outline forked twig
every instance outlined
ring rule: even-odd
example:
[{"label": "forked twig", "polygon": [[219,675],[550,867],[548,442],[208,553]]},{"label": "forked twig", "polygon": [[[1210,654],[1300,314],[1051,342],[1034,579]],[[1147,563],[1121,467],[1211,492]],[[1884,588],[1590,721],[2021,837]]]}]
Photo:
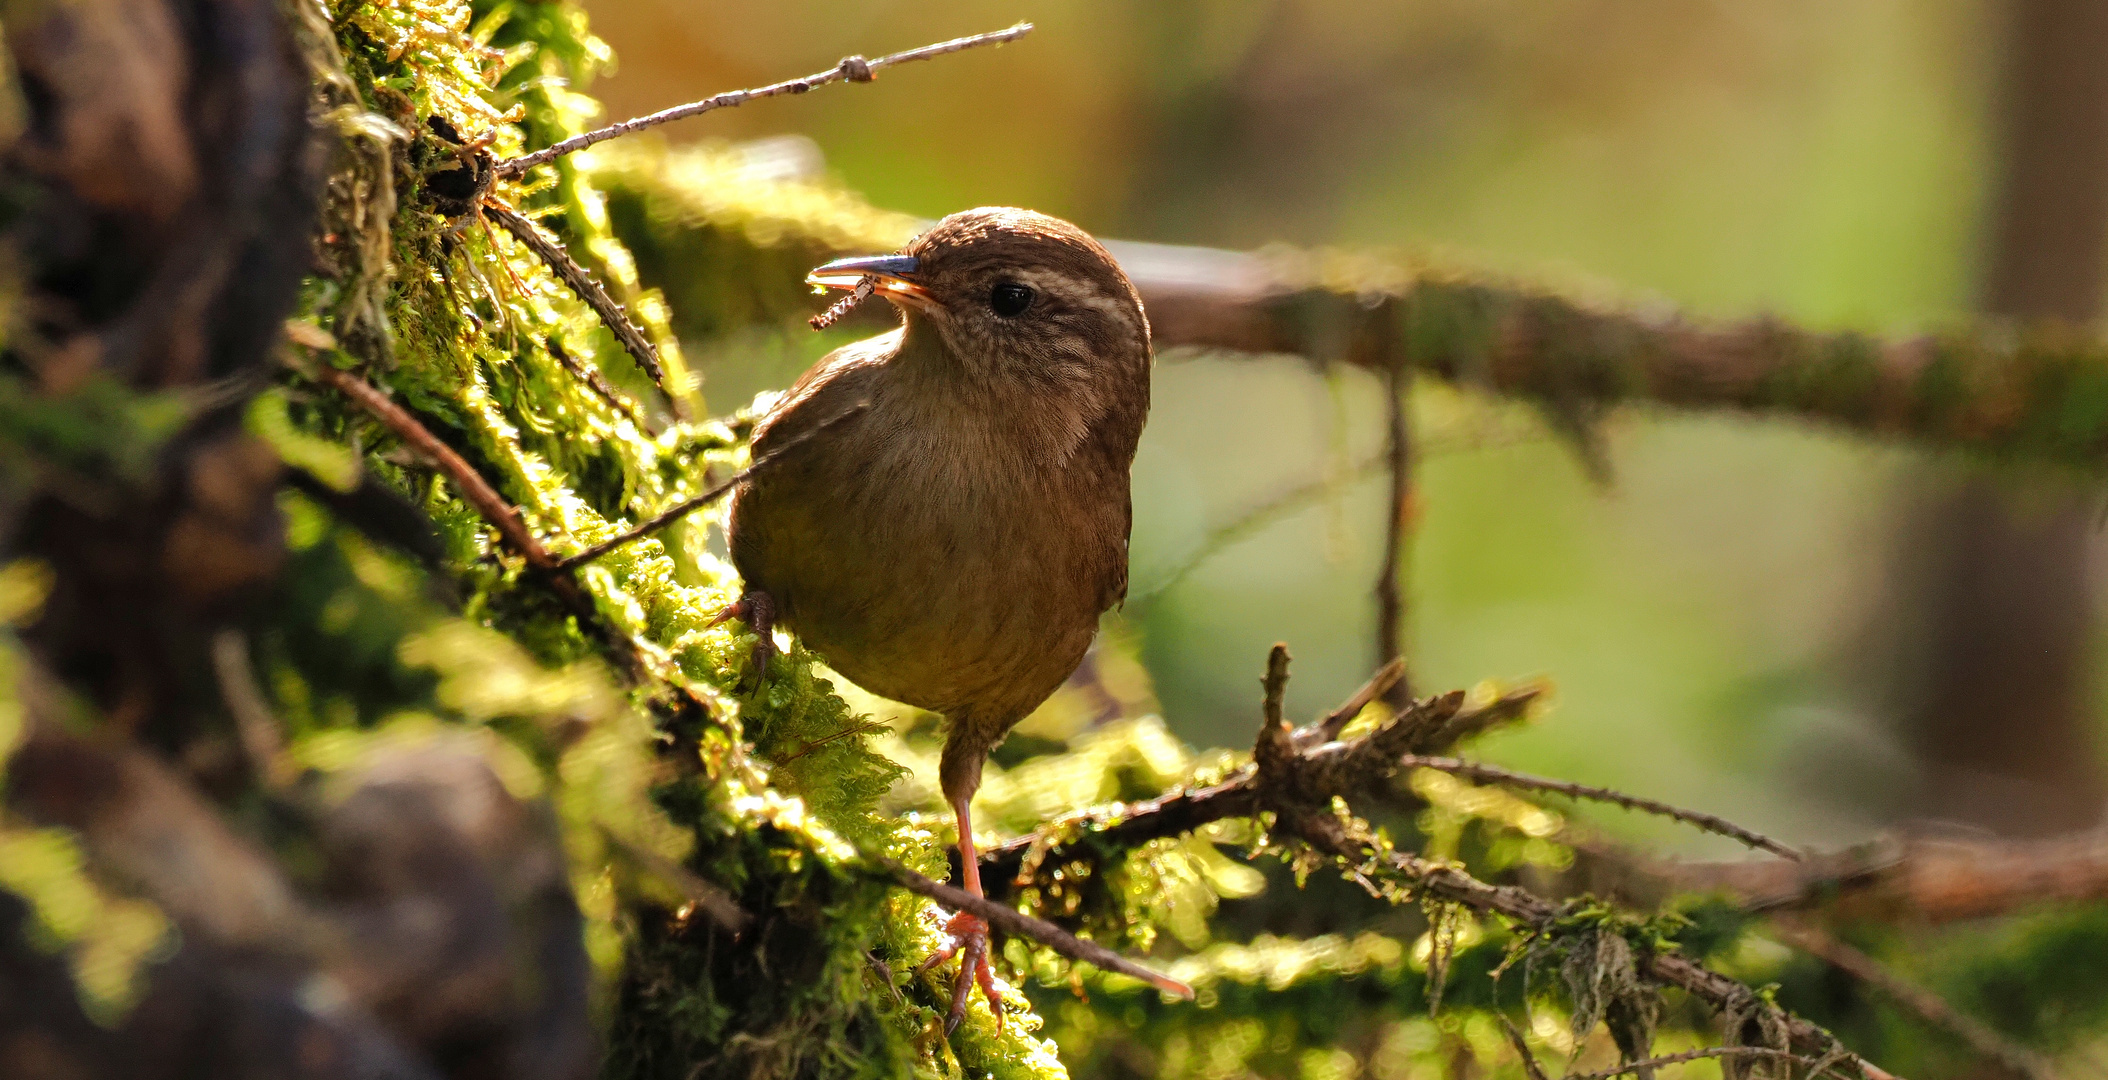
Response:
[{"label": "forked twig", "polygon": [[661,531],[686,515],[716,500],[756,475],[774,466],[824,432],[866,410],[870,402],[864,401],[853,405],[809,430],[791,438],[727,480],[679,503],[649,520],[613,538],[593,545],[554,564],[557,569],[571,569],[600,557],[618,548]]},{"label": "forked twig", "polygon": [[[1036,843],[1052,865],[1085,852],[1099,853],[1131,850],[1154,840],[1183,835],[1212,822],[1258,813],[1261,799],[1255,769],[1248,763],[1212,785],[1180,787],[1146,802],[1122,804],[1065,821],[1064,826],[1075,831],[1075,839],[1050,841],[1044,836],[1026,835],[983,850],[980,857],[984,880],[1012,880]],[[1463,710],[1461,692],[1423,700],[1405,709],[1381,734],[1387,744],[1402,733],[1412,739],[1399,752],[1446,747],[1458,733],[1468,734],[1524,715],[1543,692],[1527,687],[1470,710]],[[1308,727],[1295,735],[1297,757],[1333,775],[1326,785],[1344,791],[1395,773],[1397,756],[1364,736],[1346,744],[1311,741]],[[1379,693],[1383,672],[1354,695]]]},{"label": "forked twig", "polygon": [[1142,980],[1165,992],[1191,1000],[1195,993],[1186,985],[1131,961],[1095,942],[1079,938],[1050,923],[1032,917],[1004,905],[933,880],[891,859],[880,859],[880,863],[904,888],[954,908],[975,914],[995,928],[1042,944],[1069,958]]},{"label": "forked twig", "polygon": [[[1319,851],[1359,864],[1371,859],[1410,882],[1425,895],[1457,903],[1484,914],[1494,914],[1530,927],[1545,926],[1558,917],[1560,909],[1551,902],[1517,886],[1488,884],[1457,867],[1393,849],[1377,850],[1365,841],[1346,836],[1343,829],[1333,828],[1329,833],[1306,833],[1301,838]],[[1641,972],[1652,979],[1677,987],[1723,1011],[1750,997],[1749,987],[1674,951],[1649,953],[1641,963]],[[1776,1016],[1796,1046],[1825,1053],[1839,1049],[1835,1039],[1823,1028],[1781,1009]],[[1855,1054],[1843,1053],[1839,1064],[1863,1070],[1867,1080],[1895,1080],[1894,1075]],[[1598,1080],[1634,1070],[1692,1059],[1672,1058],[1625,1064],[1615,1071],[1598,1075]],[[1728,1054],[1784,1054],[1779,1050],[1724,1048]],[[1695,1052],[1699,1056],[1725,1056],[1718,1050]]]},{"label": "forked twig", "polygon": [[544,233],[526,217],[493,199],[486,199],[481,211],[494,219],[553,270],[574,293],[593,310],[656,385],[665,388],[664,372],[655,348],[640,329],[628,317],[626,312],[586,270],[570,257],[561,243]]},{"label": "forked twig", "polygon": [[1373,676],[1337,708],[1312,725],[1296,733],[1298,744],[1305,746],[1317,745],[1337,739],[1346,726],[1372,702],[1390,692],[1403,679],[1405,663],[1402,657],[1393,657]]},{"label": "forked twig", "polygon": [[[1313,851],[1339,860],[1339,870],[1353,878],[1390,877],[1422,898],[1460,904],[1478,913],[1498,915],[1532,929],[1547,928],[1562,915],[1561,906],[1517,886],[1488,884],[1454,863],[1435,861],[1393,847],[1388,840],[1338,813],[1341,797],[1353,789],[1354,766],[1392,765],[1417,748],[1412,741],[1440,737],[1448,721],[1437,720],[1432,737],[1427,734],[1429,718],[1457,712],[1464,695],[1456,692],[1413,705],[1387,725],[1346,744],[1330,743],[1295,752],[1277,725],[1262,724],[1249,775],[1255,795],[1253,811],[1275,814],[1270,830],[1299,840]],[[1752,1000],[1749,987],[1672,950],[1649,950],[1639,970],[1647,977],[1679,987],[1727,1013]],[[1766,1003],[1759,1003],[1799,1050],[1811,1050],[1858,1067],[1869,1080],[1890,1075],[1841,1049],[1835,1038],[1818,1026]],[[1277,645],[1268,661],[1267,698],[1275,699],[1286,676],[1286,651]]]},{"label": "forked twig", "polygon": [[1498,786],[1556,793],[1578,799],[1606,802],[1628,809],[1681,821],[1705,831],[1732,838],[1751,847],[1798,862],[1805,857],[1802,853],[1766,836],[1714,815],[1682,808],[1607,788],[1530,775],[1487,764],[1443,756],[1407,755],[1398,760],[1402,768],[1424,768]]},{"label": "forked twig", "polygon": [[848,57],[826,71],[765,86],[727,92],[578,135],[537,151],[498,163],[495,170],[500,177],[516,177],[531,168],[598,143],[655,126],[763,98],[800,93],[837,81],[870,82],[879,69],[903,63],[928,59],[984,45],[1001,44],[1014,40],[1033,30],[1032,24],[1021,22],[1007,29],[949,40],[868,60],[858,56]]}]

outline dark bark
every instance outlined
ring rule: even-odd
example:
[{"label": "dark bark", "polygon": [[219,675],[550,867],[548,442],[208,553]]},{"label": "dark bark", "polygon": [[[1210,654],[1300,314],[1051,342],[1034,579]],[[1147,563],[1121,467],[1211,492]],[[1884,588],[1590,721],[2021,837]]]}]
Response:
[{"label": "dark bark", "polygon": [[[2092,616],[2087,577],[2093,499],[2055,487],[2044,497],[2015,496],[2010,478],[1978,475],[1956,480],[1935,476],[1905,515],[1900,545],[1907,573],[1893,618],[1921,624],[1916,655],[1905,666],[1904,732],[1926,770],[1916,812],[2018,835],[2044,834],[2096,824],[2107,792],[2094,739],[2087,635]],[[1987,315],[2089,324],[2100,317],[2108,260],[2108,65],[2108,5],[2095,0],[2012,0],[2003,73],[2001,146],[1981,302]]]},{"label": "dark bark", "polygon": [[[561,842],[546,810],[515,800],[475,754],[434,743],[375,760],[330,795],[286,788],[246,741],[215,642],[231,642],[286,561],[276,503],[284,469],[271,449],[242,428],[248,401],[271,380],[285,319],[310,263],[320,147],[309,130],[306,69],[272,0],[8,0],[1,9],[27,124],[0,152],[1,235],[15,304],[0,373],[0,558],[34,557],[51,567],[55,583],[12,670],[27,717],[2,783],[11,822],[63,827],[77,838],[97,886],[149,899],[181,933],[177,953],[143,971],[144,997],[113,1027],[87,1021],[65,963],[29,944],[26,905],[0,892],[0,1075],[22,1080],[157,1077],[585,1080],[596,1062],[585,997],[591,978]],[[282,860],[226,810],[239,793],[246,808],[262,803],[301,858]]]}]

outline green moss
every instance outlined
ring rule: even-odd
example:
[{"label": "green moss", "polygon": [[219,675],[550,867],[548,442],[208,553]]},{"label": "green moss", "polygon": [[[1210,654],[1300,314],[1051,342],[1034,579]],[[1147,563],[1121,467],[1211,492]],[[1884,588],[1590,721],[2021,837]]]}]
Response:
[{"label": "green moss", "polygon": [[[930,788],[935,740],[927,719],[843,694],[813,656],[796,647],[774,661],[758,693],[740,691],[752,636],[711,618],[740,592],[733,570],[706,549],[710,514],[602,557],[575,574],[586,610],[570,607],[418,452],[294,367],[250,409],[249,428],[338,494],[375,479],[431,521],[441,556],[430,566],[388,548],[388,530],[298,494],[283,497],[290,560],[266,619],[251,630],[255,662],[304,783],[319,789],[388,747],[442,740],[480,755],[513,792],[554,808],[598,972],[609,1077],[1061,1076],[1055,1040],[1082,1070],[1170,1075],[1422,1076],[1465,1052],[1519,1071],[1491,1017],[1508,930],[1454,917],[1387,881],[1355,933],[1217,940],[1221,904],[1295,906],[1306,896],[1263,896],[1258,829],[1233,821],[1127,853],[1071,836],[1072,860],[1038,867],[1017,901],[1105,943],[1155,955],[1204,994],[1195,1007],[1008,941],[1009,1015],[1002,1030],[977,1002],[956,1037],[941,1036],[947,973],[915,970],[942,943],[938,912],[872,871],[871,855],[944,877],[951,825]],[[723,152],[614,144],[476,191],[473,147],[506,156],[577,133],[598,111],[584,90],[609,55],[567,0],[361,0],[305,46],[322,79],[318,116],[345,139],[331,165],[317,276],[305,283],[294,338],[301,365],[335,364],[385,389],[482,474],[559,556],[610,537],[744,464],[738,423],[714,421],[678,346],[795,326],[811,309],[801,278],[827,256],[897,246],[916,226],[828,183],[756,180]],[[1319,254],[1302,260],[1310,290],[1285,307],[1306,346],[1331,340],[1369,291],[1399,295],[1400,338],[1416,361],[1491,380],[1508,318],[1526,316],[1547,335],[1546,375],[1527,390],[1584,430],[1600,406],[1650,393],[1634,362],[1657,343],[1633,326],[1548,294],[1479,282],[1402,261]],[[1057,698],[991,768],[978,805],[984,828],[1010,836],[1226,774],[1242,756],[1194,756],[1139,706],[1106,723]],[[94,384],[58,403],[0,379],[0,467],[59,466],[123,482],[146,476],[159,444],[188,416],[183,401]],[[94,999],[119,1005],[158,923],[99,892],[64,839],[0,823],[0,884],[26,896]],[[2008,383],[1987,383],[1978,354],[1935,350],[1912,399],[1927,425],[1984,425],[1984,398],[2003,387],[2029,406],[1998,436],[2064,456],[2091,452],[2108,410],[2108,380],[2052,348]],[[1634,1043],[1642,1000],[1628,952],[1663,946],[1668,927],[1588,907],[1529,941],[1530,954],[1564,972],[1573,1028],[1532,1029],[1539,1044],[1573,1051],[1605,1021]],[[1392,823],[1439,857],[1499,870],[1564,866],[1558,815],[1430,773],[1415,780],[1424,813]],[[473,212],[485,193],[557,232],[656,342],[669,378],[655,388],[597,317],[534,256]],[[1750,403],[1858,416],[1873,376],[1871,344],[1832,339]],[[694,878],[723,893],[752,919],[735,932],[691,899]],[[33,606],[34,579],[0,574],[0,612]],[[558,357],[601,372],[632,404],[609,404]],[[301,840],[251,822],[299,877]],[[818,351],[854,332],[804,334],[799,349]],[[0,748],[9,741],[12,694],[0,691]],[[1296,877],[1330,864],[1298,857]]]},{"label": "green moss", "polygon": [[[491,764],[514,788],[547,797],[558,810],[594,957],[608,981],[609,1076],[985,1073],[1025,1077],[1061,1072],[1022,997],[1000,1040],[983,1011],[948,1045],[935,1038],[939,985],[906,974],[939,943],[930,905],[884,885],[864,857],[881,853],[942,876],[942,839],[874,808],[901,771],[851,732],[860,722],[800,650],[778,660],[758,697],[735,694],[750,637],[710,618],[738,593],[730,568],[698,547],[696,526],[614,551],[576,574],[592,610],[582,623],[437,473],[371,419],[293,374],[282,396],[259,405],[254,425],[329,473],[320,445],[359,445],[367,469],[431,516],[446,554],[446,570],[432,582],[307,503],[289,618],[313,622],[274,635],[271,683],[300,733],[293,755],[324,775],[350,766],[373,740],[432,739],[449,730],[482,731]],[[579,92],[607,56],[574,4],[384,0],[347,7],[334,31],[358,116],[339,125],[386,134],[386,154],[342,157],[333,193],[393,188],[394,213],[337,242],[336,279],[310,282],[301,316],[335,339],[310,361],[345,366],[386,389],[478,469],[559,555],[608,537],[743,463],[744,451],[724,424],[687,418],[704,411],[669,328],[676,312],[643,286],[583,160],[566,160],[488,193],[543,220],[656,339],[672,395],[651,386],[595,315],[529,252],[463,209],[460,143],[486,142],[500,157],[580,131],[597,107]],[[734,940],[650,869],[654,860],[674,860],[733,897],[755,922]],[[652,430],[590,391],[552,353],[552,343],[635,399]],[[609,639],[632,641],[646,668],[634,686],[617,684],[604,662]],[[386,334],[364,330],[346,297],[380,281]],[[329,211],[338,228],[357,223],[341,197]],[[385,268],[358,259],[379,241]]]}]

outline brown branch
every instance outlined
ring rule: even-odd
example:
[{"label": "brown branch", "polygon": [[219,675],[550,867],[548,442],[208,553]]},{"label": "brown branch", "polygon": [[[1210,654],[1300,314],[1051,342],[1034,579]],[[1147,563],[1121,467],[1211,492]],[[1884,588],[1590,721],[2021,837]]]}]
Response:
[{"label": "brown branch", "polygon": [[846,57],[834,67],[807,76],[760,87],[730,91],[575,136],[538,151],[499,163],[496,168],[498,177],[516,177],[534,167],[595,144],[655,126],[755,100],[787,94],[799,94],[837,81],[870,82],[878,70],[899,64],[929,59],[985,45],[998,45],[1020,38],[1033,29],[1032,24],[1021,22],[1003,30],[953,39],[868,60],[858,56]]},{"label": "brown branch", "polygon": [[532,222],[516,211],[493,200],[485,200],[480,211],[495,220],[547,265],[596,314],[655,384],[665,389],[664,372],[655,348],[642,331],[628,317],[626,312],[586,270],[570,257],[562,244],[554,238],[545,234]]},{"label": "brown branch", "polygon": [[639,406],[614,388],[597,368],[587,367],[571,356],[556,337],[552,336],[544,341],[546,352],[571,374],[619,414],[630,420],[641,432],[654,433]]},{"label": "brown branch", "polygon": [[1297,733],[1299,745],[1316,745],[1336,740],[1345,727],[1372,702],[1386,695],[1403,680],[1405,665],[1402,657],[1394,657],[1341,705],[1309,727]]},{"label": "brown branch", "polygon": [[1627,809],[1681,821],[1705,831],[1732,838],[1746,845],[1796,862],[1804,859],[1802,853],[1773,839],[1717,816],[1627,794],[1613,789],[1524,774],[1496,766],[1449,757],[1406,755],[1399,762],[1404,768],[1425,768],[1499,786],[1556,793],[1577,799],[1607,802]]},{"label": "brown branch", "polygon": [[550,570],[558,565],[526,526],[516,507],[504,499],[470,464],[407,411],[370,384],[324,361],[301,365],[297,370],[335,389],[373,416],[407,445],[433,463],[472,507],[497,529],[504,541],[538,570]]},{"label": "brown branch", "polygon": [[[1586,1074],[1570,1074],[1561,1080],[1608,1080],[1612,1078],[1667,1066],[1701,1060],[1734,1057],[1765,1057],[1788,1061],[1810,1068],[1820,1064],[1819,1059],[1773,1048],[1752,1046],[1726,1046],[1700,1049],[1629,1062],[1612,1069]],[[1853,1074],[1840,1072],[1843,1077]]]},{"label": "brown branch", "polygon": [[2049,905],[2108,901],[2108,833],[2091,831],[2042,840],[1968,840],[1915,838],[1892,840],[1792,864],[1775,861],[1640,865],[1644,872],[1686,891],[1724,890],[1741,898],[1749,911],[1772,912],[1823,908],[1845,918],[1892,919],[1903,914],[1932,923],[2000,915]]},{"label": "brown branch", "polygon": [[[1106,245],[1142,293],[1156,345],[1261,354],[1340,355],[1335,342],[1375,336],[1385,320],[1396,330],[1393,349],[1346,349],[1347,361],[1386,370],[1399,359],[1420,375],[1535,403],[1582,422],[1613,406],[1632,402],[1695,410],[1734,410],[1823,422],[1868,435],[2095,468],[2108,456],[2108,412],[2074,414],[2069,404],[2108,382],[2108,341],[2088,329],[1995,320],[1953,326],[1939,335],[1883,337],[1853,332],[1814,332],[1777,319],[1699,320],[1657,303],[1619,305],[1503,276],[1419,261],[1312,252],[1256,253],[1111,241]],[[645,179],[648,170],[627,164],[598,178],[653,204],[677,206],[676,228],[742,242],[745,208],[721,207]],[[861,241],[821,232],[817,224],[778,217],[771,224],[817,253],[864,254],[886,241],[875,228]],[[803,265],[780,261],[765,289],[775,298],[803,296]]]},{"label": "brown branch", "polygon": [[[1377,609],[1376,658],[1379,665],[1403,658],[1406,611],[1401,581],[1411,499],[1411,437],[1407,413],[1412,374],[1395,346],[1396,318],[1382,320],[1377,344],[1390,362],[1384,372],[1387,416],[1386,457],[1389,486],[1389,508],[1382,561],[1374,591]],[[1398,706],[1411,699],[1410,681],[1400,678],[1387,700]]]},{"label": "brown branch", "polygon": [[[1431,862],[1351,827],[1334,812],[1334,800],[1395,771],[1402,757],[1459,728],[1463,695],[1457,692],[1418,702],[1382,728],[1349,743],[1328,742],[1302,749],[1279,718],[1288,672],[1287,650],[1277,644],[1269,654],[1262,706],[1265,715],[1250,764],[1223,783],[1195,792],[1175,792],[1067,843],[1114,840],[1121,847],[1184,831],[1228,808],[1249,815],[1272,811],[1275,830],[1341,862],[1349,875],[1395,874],[1427,898],[1459,904],[1481,914],[1499,916],[1533,930],[1549,927],[1564,909],[1526,889],[1485,883],[1456,865]],[[1647,952],[1640,961],[1642,974],[1658,982],[1679,987],[1728,1017],[1759,1007],[1787,1033],[1794,1046],[1816,1057],[1844,1056],[1835,1039],[1818,1026],[1762,1002],[1747,986],[1674,952]],[[1035,865],[1062,862],[1060,847],[1048,848],[1039,837],[990,851],[983,870],[998,875],[1013,851],[1021,861],[1026,849],[1041,846]],[[1527,692],[1494,702],[1476,713],[1505,708],[1518,714],[1536,694]],[[1844,1058],[1863,1067],[1869,1077],[1884,1080],[1890,1075],[1858,1058]]]},{"label": "brown branch", "polygon": [[[1297,835],[1315,849],[1359,865],[1373,858],[1415,884],[1423,893],[1434,898],[1461,904],[1480,914],[1497,915],[1531,928],[1546,926],[1558,917],[1561,909],[1549,901],[1518,887],[1487,884],[1455,866],[1433,863],[1406,852],[1374,849],[1364,841],[1350,838],[1333,818],[1332,826],[1301,829]],[[1741,982],[1713,971],[1677,952],[1645,953],[1641,960],[1642,973],[1658,982],[1673,985],[1708,1003],[1715,1011],[1730,1014],[1749,1005],[1753,992]],[[1837,1048],[1834,1037],[1816,1024],[1782,1011],[1777,1014],[1794,1046],[1812,1057],[1822,1057]],[[1845,1058],[1858,1063],[1872,1080],[1892,1080],[1891,1074],[1855,1056]]]},{"label": "brown branch", "polygon": [[1365,337],[1392,322],[1398,351],[1350,350],[1349,359],[1383,371],[1398,363],[1457,384],[1541,403],[1563,416],[1586,415],[1619,403],[1646,402],[1685,408],[1760,412],[1824,421],[1869,434],[1908,436],[1929,443],[2095,467],[2108,457],[2108,417],[2074,420],[2067,405],[2074,394],[2108,379],[2108,345],[2090,331],[2042,323],[2019,332],[2004,322],[1932,336],[1881,338],[1855,332],[1817,333],[1769,317],[1730,322],[1694,320],[1676,313],[1584,301],[1530,284],[1405,261],[1311,253],[1272,256],[1147,244],[1109,243],[1143,296],[1157,347],[1187,346],[1263,354],[1311,354],[1343,332]]},{"label": "brown branch", "polygon": [[651,673],[673,688],[680,702],[711,716],[709,705],[694,689],[656,664],[649,650],[636,639],[601,619],[592,598],[527,528],[516,507],[505,500],[465,459],[430,432],[418,419],[367,382],[321,361],[309,364],[293,364],[296,371],[337,390],[372,415],[401,440],[432,462],[469,504],[498,531],[502,540],[539,572],[555,594],[582,626],[592,628],[616,655],[626,675],[640,679]]},{"label": "brown branch", "polygon": [[775,466],[827,430],[860,414],[869,407],[869,401],[860,401],[810,429],[787,440],[727,480],[679,503],[651,519],[613,538],[593,545],[556,563],[556,569],[568,570],[584,564],[618,548],[661,531],[688,514],[716,500],[756,475]]},{"label": "brown branch", "polygon": [[1528,1080],[1548,1080],[1544,1070],[1527,1044],[1522,1033],[1504,1012],[1497,1012],[1502,1028],[1512,1047],[1518,1055],[1523,1066]]},{"label": "brown branch", "polygon": [[1031,917],[1004,905],[936,881],[890,859],[880,859],[880,864],[905,888],[946,905],[975,914],[999,930],[1043,944],[1069,958],[1142,980],[1166,992],[1191,1000],[1195,995],[1190,987],[1129,960],[1095,942],[1079,938],[1050,923]]},{"label": "brown branch", "polygon": [[[1254,815],[1261,808],[1255,770],[1248,764],[1217,785],[1180,788],[1145,802],[1124,805],[1055,823],[1049,831],[1020,837],[981,852],[983,879],[998,883],[1015,880],[1030,851],[1037,847],[1043,864],[1055,865],[1093,853],[1129,851],[1155,840],[1181,836],[1211,822]],[[1297,732],[1298,757],[1310,764],[1314,785],[1343,793],[1380,782],[1396,772],[1395,759],[1405,753],[1444,746],[1445,733],[1454,730],[1476,731],[1522,716],[1541,694],[1533,687],[1508,694],[1476,709],[1461,710],[1463,695],[1455,693],[1416,702],[1384,729],[1348,743],[1325,741]],[[1359,698],[1384,677],[1382,673],[1355,694]]]},{"label": "brown branch", "polygon": [[1771,919],[1772,932],[1781,942],[1821,959],[1871,987],[1930,1024],[1957,1036],[1979,1055],[1996,1062],[2030,1080],[2054,1080],[2055,1071],[2044,1057],[2009,1041],[1981,1022],[1960,1012],[1942,998],[1898,976],[1879,961],[1813,925],[1786,915]]}]

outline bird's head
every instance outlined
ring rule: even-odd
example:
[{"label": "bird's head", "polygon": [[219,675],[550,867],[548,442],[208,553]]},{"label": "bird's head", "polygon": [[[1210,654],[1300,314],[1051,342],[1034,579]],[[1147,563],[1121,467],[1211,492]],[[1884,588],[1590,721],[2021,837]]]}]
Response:
[{"label": "bird's head", "polygon": [[1148,377],[1149,328],[1136,290],[1108,252],[1085,232],[1068,222],[1029,210],[993,206],[960,212],[943,219],[896,255],[838,260],[812,272],[810,283],[850,289],[868,275],[878,292],[904,310],[908,347],[938,345],[960,374],[977,381],[1079,386]]}]

